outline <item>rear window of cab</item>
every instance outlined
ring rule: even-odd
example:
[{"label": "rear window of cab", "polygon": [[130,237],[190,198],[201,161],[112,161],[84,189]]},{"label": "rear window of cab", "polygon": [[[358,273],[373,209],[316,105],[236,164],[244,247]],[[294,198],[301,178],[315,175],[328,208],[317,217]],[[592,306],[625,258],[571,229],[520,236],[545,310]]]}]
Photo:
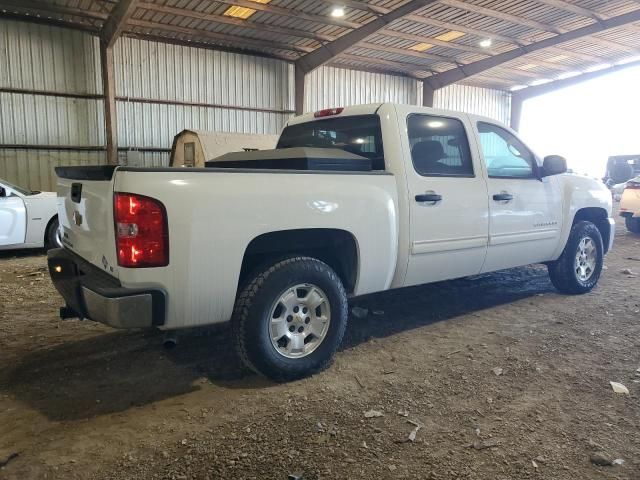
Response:
[{"label": "rear window of cab", "polygon": [[385,170],[380,119],[378,115],[360,115],[328,118],[292,125],[285,128],[279,138],[277,149],[302,147],[325,148],[336,148],[371,159],[372,170]]}]

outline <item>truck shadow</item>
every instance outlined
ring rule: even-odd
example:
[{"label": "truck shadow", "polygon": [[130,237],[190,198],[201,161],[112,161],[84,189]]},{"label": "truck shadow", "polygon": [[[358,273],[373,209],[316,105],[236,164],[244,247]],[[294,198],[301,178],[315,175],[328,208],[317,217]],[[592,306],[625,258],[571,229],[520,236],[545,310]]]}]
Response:
[{"label": "truck shadow", "polygon": [[[27,353],[16,366],[0,369],[0,392],[7,393],[37,410],[51,420],[74,420],[121,411],[182,395],[199,389],[202,382],[210,382],[224,388],[263,388],[271,383],[246,370],[237,356],[229,326],[222,326],[215,329],[192,331],[179,336],[179,345],[174,350],[165,350],[162,346],[163,333],[152,331],[116,332],[97,335],[80,341],[64,343]],[[369,309],[367,318],[351,318],[341,350],[350,349],[374,337],[381,338],[536,295],[553,290],[543,267],[524,267],[475,277],[387,292],[355,299],[352,304]]]}]

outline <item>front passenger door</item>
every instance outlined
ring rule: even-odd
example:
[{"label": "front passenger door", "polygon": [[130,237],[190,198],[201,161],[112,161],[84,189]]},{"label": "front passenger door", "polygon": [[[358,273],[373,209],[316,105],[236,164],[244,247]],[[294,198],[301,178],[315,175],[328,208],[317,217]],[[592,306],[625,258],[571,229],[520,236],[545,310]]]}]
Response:
[{"label": "front passenger door", "polygon": [[561,229],[562,203],[558,184],[553,177],[540,178],[535,155],[513,133],[498,125],[480,121],[477,125],[482,157],[486,167],[489,196],[489,242],[486,260],[482,270],[486,272],[550,260],[558,244]]}]

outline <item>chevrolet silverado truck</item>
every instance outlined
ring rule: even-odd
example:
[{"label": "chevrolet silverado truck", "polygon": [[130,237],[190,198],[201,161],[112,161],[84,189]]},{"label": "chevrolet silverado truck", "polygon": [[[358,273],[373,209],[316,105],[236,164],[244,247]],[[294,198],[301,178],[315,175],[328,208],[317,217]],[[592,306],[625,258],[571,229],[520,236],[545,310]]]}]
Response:
[{"label": "chevrolet silverado truck", "polygon": [[60,316],[86,318],[118,328],[156,327],[165,331],[231,321],[240,357],[255,371],[277,380],[297,379],[326,367],[341,342],[347,323],[349,297],[538,263],[546,264],[552,282],[561,293],[578,294],[589,292],[598,283],[605,253],[612,248],[614,233],[610,194],[602,182],[566,173],[565,159],[552,155],[540,160],[510,129],[490,119],[468,114],[405,105],[379,104],[325,110],[292,118],[283,130],[275,151],[232,153],[208,163],[206,168],[57,167],[63,248],[48,252],[49,275],[66,302]]}]

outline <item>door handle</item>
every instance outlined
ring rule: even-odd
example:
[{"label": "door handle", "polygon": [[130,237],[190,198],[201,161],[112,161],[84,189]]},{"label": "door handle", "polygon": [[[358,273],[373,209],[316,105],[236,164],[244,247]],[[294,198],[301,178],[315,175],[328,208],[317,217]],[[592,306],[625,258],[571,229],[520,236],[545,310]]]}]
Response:
[{"label": "door handle", "polygon": [[496,194],[493,195],[493,200],[496,201],[508,201],[506,202],[513,200],[513,195],[503,192],[502,193]]},{"label": "door handle", "polygon": [[437,194],[433,193],[427,193],[423,194],[419,194],[415,196],[415,200],[418,202],[434,202],[434,203],[438,202],[442,200],[442,195]]}]

